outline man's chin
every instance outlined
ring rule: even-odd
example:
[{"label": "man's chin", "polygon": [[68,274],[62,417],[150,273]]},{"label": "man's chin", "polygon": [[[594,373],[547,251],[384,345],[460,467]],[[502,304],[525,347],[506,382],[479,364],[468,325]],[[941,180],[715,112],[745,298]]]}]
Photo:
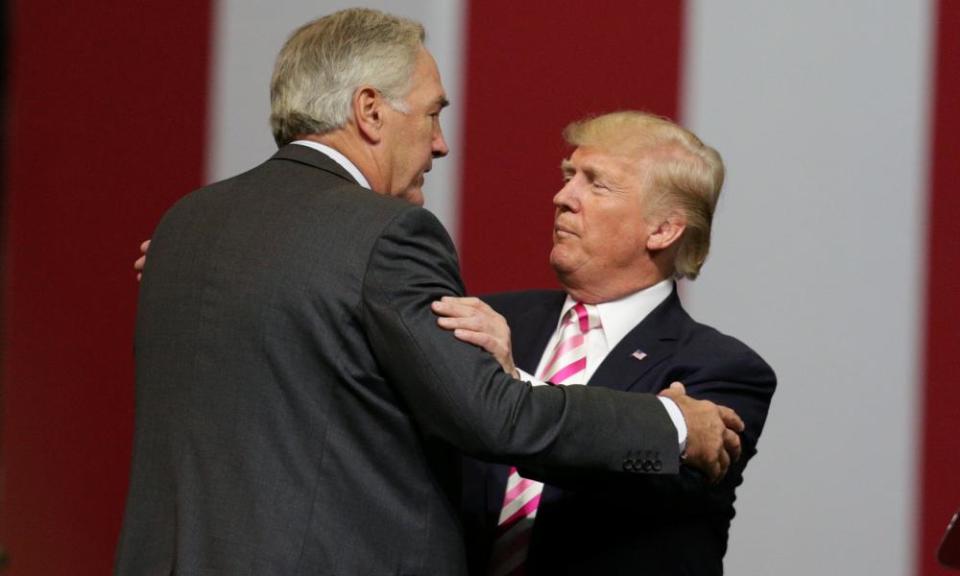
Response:
[{"label": "man's chin", "polygon": [[567,252],[563,247],[555,244],[551,251],[549,260],[552,268],[558,275],[562,275],[569,271],[572,268],[570,255]]},{"label": "man's chin", "polygon": [[406,189],[400,198],[412,204],[423,207],[425,200],[421,187],[417,186]]}]

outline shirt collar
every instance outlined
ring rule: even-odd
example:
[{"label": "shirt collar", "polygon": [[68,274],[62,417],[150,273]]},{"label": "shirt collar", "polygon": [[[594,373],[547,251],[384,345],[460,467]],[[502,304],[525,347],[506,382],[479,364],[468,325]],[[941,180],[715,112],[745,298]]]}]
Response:
[{"label": "shirt collar", "polygon": [[356,166],[345,156],[334,148],[325,145],[311,140],[296,140],[291,144],[306,146],[314,149],[322,153],[342,167],[354,178],[359,185],[370,190],[370,186],[367,180]]},{"label": "shirt collar", "polygon": [[[624,337],[652,311],[670,296],[674,288],[673,279],[666,279],[649,287],[614,301],[601,303],[597,305],[602,327],[608,350],[612,350]],[[568,295],[562,308],[560,317],[562,321],[568,311],[577,303]]]}]

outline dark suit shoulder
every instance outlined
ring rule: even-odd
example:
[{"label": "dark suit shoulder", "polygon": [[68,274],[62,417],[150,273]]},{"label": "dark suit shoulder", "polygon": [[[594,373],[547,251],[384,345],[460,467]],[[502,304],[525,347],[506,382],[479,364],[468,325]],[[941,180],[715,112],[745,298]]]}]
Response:
[{"label": "dark suit shoulder", "polygon": [[[440,261],[447,260],[450,256],[458,268],[449,271],[459,278],[459,269],[456,249],[446,229],[437,217],[427,209],[401,201],[391,197],[382,197],[383,206],[376,207],[387,217],[381,224],[379,242],[382,247],[393,242],[409,245],[407,247],[426,251],[418,253],[422,256],[428,254]],[[419,252],[414,249],[409,255],[404,252],[405,257]]]},{"label": "dark suit shoulder", "polygon": [[694,320],[683,307],[676,289],[674,292],[641,323],[638,328],[655,334],[665,341],[674,341],[674,364],[690,364],[694,366],[740,366],[772,377],[773,371],[761,357],[750,347],[740,340],[713,327]]},{"label": "dark suit shoulder", "polygon": [[754,374],[758,377],[775,381],[775,376],[772,367],[752,348],[737,338],[724,333],[713,327],[691,320],[688,329],[684,331],[678,350],[678,356],[693,358],[700,362],[705,358],[711,358],[720,363],[738,366],[745,372]]},{"label": "dark suit shoulder", "polygon": [[528,290],[481,295],[480,298],[501,314],[509,318],[523,312],[529,311],[533,308],[546,305],[550,306],[554,305],[561,306],[567,294],[559,290]]},{"label": "dark suit shoulder", "polygon": [[242,173],[208,185],[184,196],[168,210],[165,219],[197,213],[216,213],[216,217],[203,219],[207,222],[219,221],[233,213],[249,215],[266,220],[279,213],[297,214],[299,222],[309,226],[312,222],[319,227],[351,230],[355,233],[376,233],[402,212],[414,208],[406,202],[379,194],[363,187],[338,172],[339,168],[332,161],[307,148],[306,153],[322,157],[314,163],[287,161],[280,154]]}]

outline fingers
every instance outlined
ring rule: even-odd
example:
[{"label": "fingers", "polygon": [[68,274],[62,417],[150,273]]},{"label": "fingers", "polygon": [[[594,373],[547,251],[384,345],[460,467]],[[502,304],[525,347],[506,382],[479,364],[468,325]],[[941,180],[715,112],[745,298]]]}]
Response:
[{"label": "fingers", "polygon": [[513,360],[510,331],[505,319],[488,305],[476,297],[453,297],[447,296],[431,303],[432,311],[438,316],[437,322],[440,327],[453,331],[455,337],[465,342],[478,346],[493,355],[505,371],[515,377],[519,377]]},{"label": "fingers", "polygon": [[717,463],[714,469],[714,473],[711,477],[711,480],[715,483],[720,481],[724,476],[729,468],[731,460],[729,455],[725,450],[721,449],[717,456]]},{"label": "fingers", "polygon": [[693,453],[688,449],[684,461],[688,465],[692,466],[699,469],[704,473],[711,483],[717,483],[724,477],[729,468],[731,457],[723,447],[718,444],[705,451],[700,451]]},{"label": "fingers", "polygon": [[729,454],[731,461],[738,461],[741,455],[741,441],[739,435],[729,429],[726,429],[723,434],[723,449],[726,454]]},{"label": "fingers", "polygon": [[741,418],[731,409],[721,405],[717,406],[721,418],[726,428],[733,430],[738,433],[742,433],[745,429],[745,425]]},{"label": "fingers", "polygon": [[142,256],[136,260],[134,264],[134,269],[137,273],[136,276],[139,283],[142,278],[142,272],[144,268],[145,262],[145,256]]},{"label": "fingers", "polygon": [[475,307],[488,307],[482,300],[476,297],[468,296],[463,297],[447,296],[443,296],[440,301],[454,303],[466,306]]},{"label": "fingers", "polygon": [[134,269],[137,273],[137,281],[140,282],[142,278],[142,272],[144,268],[146,259],[146,254],[149,248],[150,240],[148,239],[141,243],[140,248],[142,255],[135,261],[134,265]]},{"label": "fingers", "polygon": [[437,322],[439,326],[454,333],[455,337],[465,342],[477,345],[495,355],[500,352],[504,347],[491,328],[486,318],[471,304],[462,302],[471,298],[461,298],[445,297],[441,300],[433,302],[431,307],[435,314],[438,314]]},{"label": "fingers", "polygon": [[485,325],[484,319],[474,314],[464,315],[464,312],[460,310],[454,310],[435,301],[431,306],[435,314],[438,315],[437,321],[438,325],[447,330],[463,329],[475,331],[484,331]]},{"label": "fingers", "polygon": [[484,304],[476,298],[468,297],[460,298],[447,296],[438,301],[434,301],[431,305],[432,310],[437,314],[444,317],[456,317],[460,318],[465,317],[476,316],[480,312],[484,311],[477,303]]},{"label": "fingers", "polygon": [[485,350],[499,360],[502,356],[508,352],[502,342],[489,334],[484,332],[458,328],[453,330],[454,336],[461,341],[473,344]]},{"label": "fingers", "polygon": [[[701,468],[701,469],[712,483],[717,483],[724,477],[728,470],[733,457],[728,452],[725,445],[718,441],[715,445],[713,442],[708,450],[698,458],[694,459],[693,464]],[[725,434],[730,431],[725,430],[724,435],[724,442],[726,441]]]},{"label": "fingers", "polygon": [[466,329],[458,328],[453,330],[454,336],[458,339],[465,342],[476,345],[486,350],[492,354],[497,354],[497,342],[487,333]]},{"label": "fingers", "polygon": [[471,297],[444,297],[440,300],[432,302],[431,307],[434,313],[438,315],[438,325],[447,330],[453,330],[460,329],[486,333],[497,339],[507,342],[506,347],[509,347],[510,332],[505,320],[491,308],[479,299]]},{"label": "fingers", "polygon": [[440,304],[443,309],[455,311],[461,315],[471,313],[491,311],[490,307],[480,299],[475,297],[463,297],[444,296],[440,300],[435,302]]},{"label": "fingers", "polygon": [[698,400],[686,395],[682,384],[676,382],[661,394],[672,399],[680,409],[683,414],[688,430],[685,463],[699,469],[713,482],[718,482],[725,476],[732,462],[736,461],[741,457],[742,446],[739,434],[744,428],[744,423],[734,411],[727,407],[721,406],[707,400]]}]

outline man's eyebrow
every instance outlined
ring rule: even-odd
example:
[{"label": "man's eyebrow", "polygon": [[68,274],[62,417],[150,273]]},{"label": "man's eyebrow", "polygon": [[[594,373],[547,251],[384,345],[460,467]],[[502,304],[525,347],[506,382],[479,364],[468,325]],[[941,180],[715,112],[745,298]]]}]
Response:
[{"label": "man's eyebrow", "polygon": [[442,109],[447,107],[451,104],[450,103],[446,96],[440,96],[435,100],[434,105],[438,106]]},{"label": "man's eyebrow", "polygon": [[[586,177],[588,181],[594,181],[598,176],[597,170],[593,166],[587,165],[582,165],[579,169],[582,174]],[[578,170],[569,159],[564,159],[561,163],[561,169],[564,176],[573,176]]]}]

